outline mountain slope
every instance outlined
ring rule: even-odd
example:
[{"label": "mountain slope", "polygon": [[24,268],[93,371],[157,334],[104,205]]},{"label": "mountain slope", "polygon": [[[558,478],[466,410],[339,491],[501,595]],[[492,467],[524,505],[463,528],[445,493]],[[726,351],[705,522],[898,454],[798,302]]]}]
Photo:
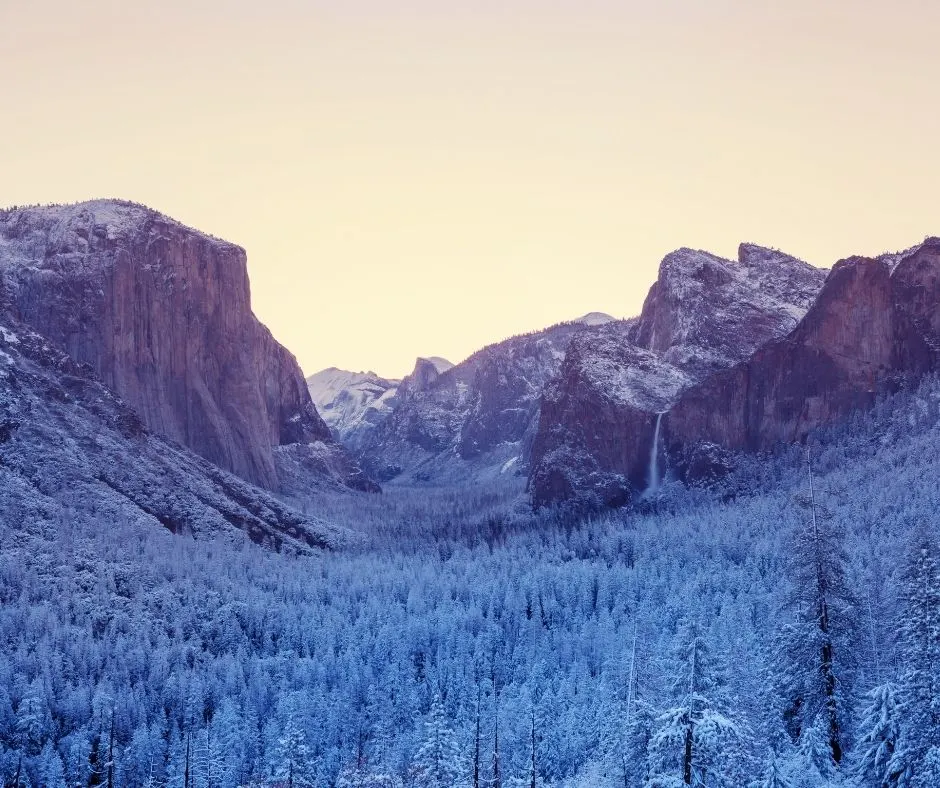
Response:
[{"label": "mountain slope", "polygon": [[715,372],[743,360],[763,344],[792,330],[818,293],[826,273],[783,253],[743,243],[735,262],[704,252],[683,248],[666,256],[637,321],[607,324],[596,331],[573,340],[557,379],[546,389],[540,406],[539,429],[534,438],[529,486],[536,506],[583,496],[603,505],[620,505],[649,483],[650,456],[659,414],[673,405],[683,391]]},{"label": "mountain slope", "polygon": [[[196,231],[143,206],[112,200],[100,200],[74,205],[13,209],[0,212],[0,272],[4,299],[15,315],[79,362],[89,364],[105,384],[131,405],[150,429],[187,446],[219,466],[269,489],[280,489],[275,456],[275,447],[316,442],[332,443],[329,430],[316,413],[296,360],[251,313],[245,250]],[[369,487],[347,457],[351,486]]]},{"label": "mountain slope", "polygon": [[161,525],[174,533],[239,541],[244,536],[267,547],[292,552],[343,545],[351,539],[350,533],[294,511],[269,494],[220,469],[178,445],[148,431],[136,413],[99,382],[87,365],[79,365],[36,333],[0,309],[0,500],[4,518],[26,530],[51,528],[62,522],[82,522],[101,529],[116,521]]},{"label": "mountain slope", "polygon": [[497,474],[524,451],[533,430],[543,386],[557,375],[570,339],[581,332],[596,330],[597,315],[591,322],[572,321],[487,346],[456,366],[443,369],[429,359],[419,359],[413,372],[399,385],[394,411],[366,435],[357,448],[365,469],[377,479],[400,477],[417,481],[466,479],[476,476]]}]

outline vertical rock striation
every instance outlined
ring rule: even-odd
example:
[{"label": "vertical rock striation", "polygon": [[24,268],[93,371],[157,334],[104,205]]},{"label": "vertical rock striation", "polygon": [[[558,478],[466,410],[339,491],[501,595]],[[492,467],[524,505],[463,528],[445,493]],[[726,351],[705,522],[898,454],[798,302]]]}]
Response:
[{"label": "vertical rock striation", "polygon": [[273,450],[280,446],[317,442],[332,443],[330,432],[314,408],[296,360],[252,314],[245,251],[236,245],[200,233],[145,207],[126,202],[103,200],[71,205],[8,210],[0,213],[0,267],[6,299],[16,316],[67,352],[72,358],[93,368],[102,381],[135,409],[149,428],[186,446],[221,467],[268,489],[280,488]]},{"label": "vertical rock striation", "polygon": [[836,264],[815,303],[791,335],[760,348],[751,358],[706,380],[685,392],[665,419],[665,432],[670,454],[674,455],[686,476],[695,477],[708,473],[708,463],[701,460],[713,447],[733,451],[759,451],[803,439],[811,430],[873,403],[876,395],[940,367],[940,239],[932,238],[904,253],[878,258],[851,257]]}]

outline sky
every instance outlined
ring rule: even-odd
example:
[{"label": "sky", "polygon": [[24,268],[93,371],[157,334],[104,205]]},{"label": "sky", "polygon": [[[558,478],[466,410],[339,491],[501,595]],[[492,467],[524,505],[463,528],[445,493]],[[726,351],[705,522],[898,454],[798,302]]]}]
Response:
[{"label": "sky", "polygon": [[664,254],[683,245],[732,256],[742,239],[773,246],[824,267],[845,256],[905,248],[940,230],[940,46],[940,3],[911,0],[657,0],[163,0],[159,3],[106,0],[0,0],[0,205],[65,202],[102,197],[132,199],[247,248],[254,312],[297,357],[307,375],[328,365],[398,377],[410,371],[416,356],[439,355],[457,362],[485,344],[596,310],[622,317],[637,314]]}]

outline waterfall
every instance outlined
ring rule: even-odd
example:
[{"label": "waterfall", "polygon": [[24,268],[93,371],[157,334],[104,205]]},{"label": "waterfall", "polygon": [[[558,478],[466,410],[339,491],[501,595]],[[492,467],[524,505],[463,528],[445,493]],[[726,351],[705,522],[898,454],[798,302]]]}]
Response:
[{"label": "waterfall", "polygon": [[661,422],[663,413],[658,413],[656,420],[649,462],[647,495],[655,494],[658,490],[660,480],[659,463],[659,446]]}]

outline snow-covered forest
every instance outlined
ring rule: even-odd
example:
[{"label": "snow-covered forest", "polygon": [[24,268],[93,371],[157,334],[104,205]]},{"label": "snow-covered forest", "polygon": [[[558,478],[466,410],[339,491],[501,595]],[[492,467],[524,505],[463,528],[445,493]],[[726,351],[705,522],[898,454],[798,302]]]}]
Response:
[{"label": "snow-covered forest", "polygon": [[389,489],[382,497],[346,496],[317,513],[365,533],[361,547],[307,557],[285,557],[251,545],[196,540],[136,524],[108,521],[85,524],[0,520],[0,771],[7,786],[386,786],[590,786],[594,788],[885,786],[937,788],[940,778],[940,387],[935,379],[809,441],[809,448],[749,461],[715,489],[687,490],[669,482],[639,508],[578,522],[564,511],[532,517],[519,504],[519,484],[472,491]]}]

